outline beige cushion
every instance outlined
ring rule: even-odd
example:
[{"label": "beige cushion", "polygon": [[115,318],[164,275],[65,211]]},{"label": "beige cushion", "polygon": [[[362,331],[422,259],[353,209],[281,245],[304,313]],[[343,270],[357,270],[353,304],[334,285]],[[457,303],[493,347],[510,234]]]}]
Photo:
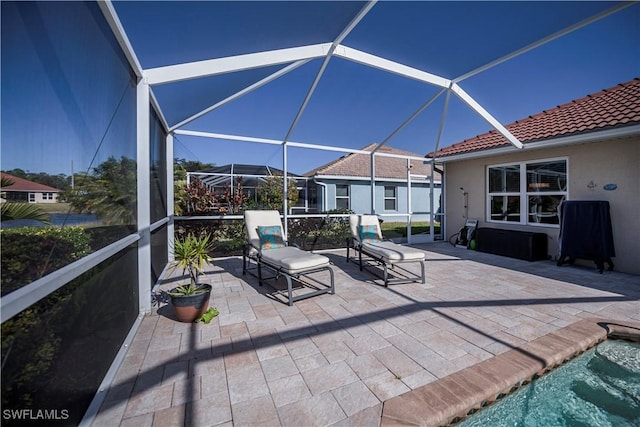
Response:
[{"label": "beige cushion", "polygon": [[248,240],[249,243],[256,249],[260,248],[260,239],[257,230],[257,226],[280,226],[283,234],[283,240],[287,240],[281,221],[279,212],[275,210],[248,210],[244,212],[244,218]]},{"label": "beige cushion", "polygon": [[274,266],[282,268],[287,273],[293,274],[316,268],[328,266],[330,261],[327,257],[302,250],[295,247],[284,247],[262,251],[262,255],[261,259],[265,262]]},{"label": "beige cushion", "polygon": [[367,252],[381,258],[390,263],[406,262],[411,261],[421,261],[425,260],[425,253],[417,249],[400,245],[392,242],[366,242],[362,244],[362,248]]},{"label": "beige cushion", "polygon": [[380,240],[382,240],[382,235],[379,223],[378,217],[375,215],[349,215],[349,222],[351,233],[351,237],[355,240],[360,242],[358,230],[358,226],[363,225],[375,225],[377,229],[378,235]]}]

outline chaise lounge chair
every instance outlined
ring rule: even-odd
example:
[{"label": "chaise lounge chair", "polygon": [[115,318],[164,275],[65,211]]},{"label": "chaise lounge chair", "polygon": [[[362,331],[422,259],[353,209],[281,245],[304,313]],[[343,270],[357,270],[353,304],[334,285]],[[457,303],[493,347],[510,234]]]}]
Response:
[{"label": "chaise lounge chair", "polygon": [[[347,263],[350,258],[349,252],[351,247],[358,253],[360,270],[372,264],[383,267],[383,277],[385,288],[390,284],[417,282],[425,283],[425,252],[397,244],[390,241],[383,241],[378,218],[374,215],[350,215],[349,220],[350,224],[351,236],[347,244]],[[398,265],[418,262],[421,267],[421,274],[418,275]],[[389,268],[393,271],[394,278],[389,278]],[[379,277],[378,271],[369,270],[374,274]],[[363,261],[363,254],[370,259]]]},{"label": "chaise lounge chair", "polygon": [[[287,290],[276,290],[278,294],[286,296],[290,307],[295,301],[325,293],[335,294],[334,276],[330,261],[327,257],[302,250],[294,246],[288,246],[283,231],[279,211],[254,210],[244,211],[244,218],[248,241],[243,252],[243,274],[250,273],[258,278],[261,287],[264,281],[284,277],[287,283]],[[297,295],[293,295],[293,281],[298,282],[300,288],[304,287],[315,289],[312,291]],[[313,274],[328,271],[330,275],[330,284],[319,281]],[[275,274],[269,277],[263,277],[263,267],[271,271]],[[256,265],[251,268],[252,262]]]}]

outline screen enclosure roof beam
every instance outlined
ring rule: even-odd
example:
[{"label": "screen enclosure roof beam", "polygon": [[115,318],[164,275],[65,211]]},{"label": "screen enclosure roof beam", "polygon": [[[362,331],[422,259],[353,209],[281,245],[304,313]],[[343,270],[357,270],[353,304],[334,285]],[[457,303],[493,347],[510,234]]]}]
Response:
[{"label": "screen enclosure roof beam", "polygon": [[186,63],[148,69],[144,71],[144,75],[149,85],[163,84],[185,80],[240,71],[269,66],[289,63],[298,61],[325,57],[329,51],[332,43],[321,43],[312,45],[268,51]]},{"label": "screen enclosure roof beam", "polygon": [[[377,152],[375,153],[365,150],[315,144],[290,141],[286,145],[291,147],[329,151],[369,155],[373,155],[383,157],[387,157],[417,160],[425,162],[425,157],[410,156],[398,154]],[[258,143],[274,145],[282,145],[282,140],[264,138],[225,134],[199,131],[185,130],[174,130],[174,134],[222,140]]]}]

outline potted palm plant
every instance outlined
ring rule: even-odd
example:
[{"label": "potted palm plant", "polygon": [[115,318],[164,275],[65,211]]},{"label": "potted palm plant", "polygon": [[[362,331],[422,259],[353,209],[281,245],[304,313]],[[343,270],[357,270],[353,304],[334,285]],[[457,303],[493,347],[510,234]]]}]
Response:
[{"label": "potted palm plant", "polygon": [[176,240],[174,244],[174,263],[173,270],[181,269],[183,274],[188,273],[189,283],[175,287],[168,292],[174,309],[175,316],[179,321],[190,323],[202,316],[208,309],[211,290],[211,285],[198,283],[198,279],[210,259],[209,254],[214,247],[210,234],[203,234],[199,236],[188,234],[184,237]]}]

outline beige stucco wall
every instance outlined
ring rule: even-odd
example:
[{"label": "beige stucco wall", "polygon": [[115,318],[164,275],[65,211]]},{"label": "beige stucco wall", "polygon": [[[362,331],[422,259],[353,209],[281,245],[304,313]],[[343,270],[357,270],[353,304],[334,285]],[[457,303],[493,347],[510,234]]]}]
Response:
[{"label": "beige stucco wall", "polygon": [[58,199],[59,195],[58,193],[52,193],[53,197],[53,199],[45,199],[42,192],[36,192],[32,194],[36,195],[35,196],[35,201],[32,203],[41,203],[45,204],[50,203],[58,203]]},{"label": "beige stucco wall", "polygon": [[[616,254],[614,260],[615,270],[633,274],[640,274],[640,136],[613,141],[581,144],[564,147],[548,149],[524,150],[504,155],[445,163],[446,238],[452,235],[464,225],[464,201],[462,187],[468,194],[468,217],[480,219],[479,226],[543,232],[549,236],[548,247],[548,255],[555,260],[559,254],[558,239],[559,227],[487,223],[486,218],[486,167],[493,164],[563,157],[568,158],[569,180],[569,200],[609,200],[611,213]],[[603,187],[609,183],[617,184],[617,190],[607,192]],[[580,262],[580,264],[594,266],[592,262]],[[596,186],[589,188],[591,182]]]}]

